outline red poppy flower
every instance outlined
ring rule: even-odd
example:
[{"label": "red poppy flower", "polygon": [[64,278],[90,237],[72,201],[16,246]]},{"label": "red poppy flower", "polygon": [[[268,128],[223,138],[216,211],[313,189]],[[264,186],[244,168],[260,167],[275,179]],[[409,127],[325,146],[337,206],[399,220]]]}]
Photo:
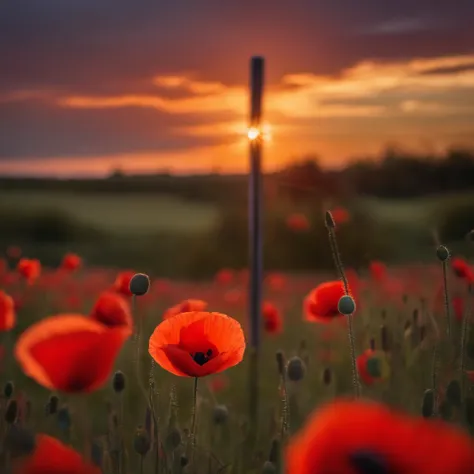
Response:
[{"label": "red poppy flower", "polygon": [[225,285],[229,284],[233,281],[234,275],[231,269],[221,269],[216,275],[215,279],[217,283]]},{"label": "red poppy flower", "polygon": [[21,276],[31,283],[38,278],[41,272],[41,263],[36,259],[22,259],[18,262],[17,269]]},{"label": "red poppy flower", "polygon": [[304,301],[304,316],[306,320],[314,322],[321,322],[325,323],[329,322],[335,318],[342,317],[338,310],[338,304],[341,297],[345,294],[343,285],[341,281],[330,281],[321,284],[311,291]]},{"label": "red poppy flower", "polygon": [[132,293],[130,289],[130,282],[136,272],[130,271],[123,271],[117,275],[116,279],[113,286],[114,290],[119,293],[125,296],[132,296]]},{"label": "red poppy flower", "polygon": [[372,261],[369,266],[370,273],[373,280],[380,282],[384,281],[386,279],[387,275],[387,269],[385,264],[379,261]]},{"label": "red poppy flower", "polygon": [[67,271],[72,271],[70,272],[77,270],[82,264],[82,260],[78,255],[71,253],[69,253],[64,256],[60,266],[60,268]]},{"label": "red poppy flower", "polygon": [[358,463],[368,459],[385,467],[384,472],[410,474],[461,474],[473,472],[474,460],[474,444],[471,438],[455,428],[436,420],[431,420],[395,413],[385,406],[374,402],[338,400],[325,407],[312,416],[306,426],[291,442],[287,452],[287,474],[312,474],[316,473],[339,474],[354,474],[359,471],[355,468]]},{"label": "red poppy flower", "polygon": [[58,440],[47,435],[39,434],[35,439],[36,444],[33,453],[29,455],[26,459],[20,462],[14,471],[14,474],[100,474],[101,470],[87,461],[77,452],[62,443]]},{"label": "red poppy flower", "polygon": [[298,214],[297,213],[290,215],[287,219],[286,223],[289,229],[296,232],[308,230],[310,226],[309,222],[306,216],[302,214]]},{"label": "red poppy flower", "polygon": [[178,314],[188,312],[203,311],[208,307],[208,303],[204,301],[195,299],[187,299],[172,307],[167,310],[163,315],[163,319],[167,319],[175,316]]},{"label": "red poppy flower", "polygon": [[467,377],[469,381],[474,383],[474,371],[466,371]]},{"label": "red poppy flower", "polygon": [[285,276],[279,273],[270,273],[266,279],[266,282],[272,291],[280,291],[284,289],[287,283],[287,280]]},{"label": "red poppy flower", "polygon": [[349,219],[350,216],[348,210],[342,207],[335,207],[331,212],[331,213],[336,224],[336,225],[340,225],[346,223]]},{"label": "red poppy flower", "polygon": [[94,306],[90,315],[92,319],[101,323],[111,328],[116,327],[127,327],[131,329],[133,328],[133,320],[129,304],[123,297],[116,293],[108,292],[103,292],[99,297]]},{"label": "red poppy flower", "polygon": [[274,304],[270,302],[264,302],[262,305],[262,314],[264,322],[264,327],[266,332],[270,334],[279,334],[282,330],[282,319],[280,313]]},{"label": "red poppy flower", "polygon": [[157,326],[149,341],[149,352],[153,359],[166,370],[178,376],[199,377],[221,372],[241,362],[246,346],[243,331],[239,323],[234,319],[221,313],[197,312],[180,313],[172,318],[167,319]]},{"label": "red poppy flower", "polygon": [[71,314],[66,314],[50,317],[30,326],[19,338],[15,347],[15,355],[25,374],[31,377],[38,383],[48,389],[71,393],[91,392],[103,386],[112,371],[116,358],[122,346],[131,333],[130,329],[121,327],[111,329],[100,323],[84,316]]},{"label": "red poppy flower", "polygon": [[15,309],[15,304],[13,298],[4,292],[0,290],[0,331],[8,331],[13,328],[16,322]]},{"label": "red poppy flower", "polygon": [[469,282],[474,282],[474,272],[466,261],[460,258],[453,258],[451,264],[453,270],[456,276]]},{"label": "red poppy flower", "polygon": [[236,305],[242,301],[244,296],[243,292],[241,290],[237,289],[233,289],[228,291],[224,294],[224,301],[229,304]]}]

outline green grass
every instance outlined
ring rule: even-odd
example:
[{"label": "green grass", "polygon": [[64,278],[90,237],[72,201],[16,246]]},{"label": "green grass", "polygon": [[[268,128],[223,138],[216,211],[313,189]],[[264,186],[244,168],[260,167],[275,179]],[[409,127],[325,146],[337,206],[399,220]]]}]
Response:
[{"label": "green grass", "polygon": [[215,222],[219,214],[218,209],[212,205],[199,202],[195,203],[173,196],[151,194],[89,193],[82,193],[78,194],[65,192],[50,193],[46,191],[17,191],[0,192],[0,207],[21,212],[46,211],[52,211],[64,213],[82,223],[107,232],[125,235],[137,234],[142,235],[163,232],[194,233],[207,231]]}]

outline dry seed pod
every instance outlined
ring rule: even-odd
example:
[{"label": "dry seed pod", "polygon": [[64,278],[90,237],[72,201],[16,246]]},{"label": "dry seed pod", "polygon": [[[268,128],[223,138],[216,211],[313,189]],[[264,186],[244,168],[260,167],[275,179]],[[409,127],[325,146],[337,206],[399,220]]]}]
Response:
[{"label": "dry seed pod", "polygon": [[433,389],[429,389],[424,392],[421,412],[422,410],[422,416],[425,418],[429,418],[433,415],[434,411],[435,399],[435,394]]},{"label": "dry seed pod", "polygon": [[437,248],[436,252],[437,258],[442,262],[446,262],[450,257],[450,253],[446,246],[441,245]]},{"label": "dry seed pod", "polygon": [[130,283],[130,290],[133,295],[138,296],[142,296],[146,294],[149,290],[150,286],[150,281],[149,277],[145,274],[141,273],[137,273],[131,278]]},{"label": "dry seed pod", "polygon": [[135,435],[133,440],[133,444],[135,452],[142,456],[146,455],[150,449],[151,445],[150,438],[146,430],[142,426],[138,426],[136,430]]},{"label": "dry seed pod", "polygon": [[297,382],[303,379],[305,374],[305,367],[303,361],[298,357],[292,357],[288,362],[286,370],[287,375],[289,380],[294,381],[292,382]]},{"label": "dry seed pod", "polygon": [[340,313],[347,316],[352,315],[356,310],[356,305],[354,299],[349,295],[344,295],[339,299],[338,304],[338,309],[339,313]]},{"label": "dry seed pod", "polygon": [[223,424],[227,421],[229,413],[227,407],[224,405],[216,405],[218,406],[214,407],[213,414],[213,422],[216,424]]},{"label": "dry seed pod", "polygon": [[113,380],[112,384],[114,392],[119,393],[121,393],[125,388],[126,381],[125,376],[122,371],[116,371],[113,377]]}]

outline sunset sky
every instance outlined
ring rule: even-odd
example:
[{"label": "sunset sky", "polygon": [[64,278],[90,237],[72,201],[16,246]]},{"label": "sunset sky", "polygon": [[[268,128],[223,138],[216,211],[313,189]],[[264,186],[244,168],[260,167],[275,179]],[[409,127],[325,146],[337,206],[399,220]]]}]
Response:
[{"label": "sunset sky", "polygon": [[264,55],[267,63],[267,86],[263,111],[272,136],[264,151],[265,168],[272,169],[306,154],[318,154],[324,166],[337,167],[356,157],[377,155],[389,143],[415,150],[438,152],[451,145],[474,146],[474,1],[468,0],[1,0],[0,5],[0,174],[45,175],[106,175],[115,167],[138,173],[168,169],[177,172],[204,172],[214,168],[233,172],[246,170],[248,155],[245,133],[247,124],[249,58],[253,55]]}]

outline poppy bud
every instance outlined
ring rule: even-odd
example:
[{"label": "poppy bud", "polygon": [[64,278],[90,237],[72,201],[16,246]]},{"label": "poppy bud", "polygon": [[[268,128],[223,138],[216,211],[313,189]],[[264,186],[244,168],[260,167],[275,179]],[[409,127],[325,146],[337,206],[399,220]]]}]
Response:
[{"label": "poppy bud", "polygon": [[284,376],[284,355],[282,351],[277,351],[276,356],[278,371],[278,372],[280,376]]},{"label": "poppy bud", "polygon": [[102,443],[97,440],[93,440],[91,444],[91,460],[95,466],[101,468],[103,463],[103,459],[104,451]]},{"label": "poppy bud", "polygon": [[8,400],[13,395],[14,389],[14,385],[12,381],[8,381],[5,383],[4,390],[4,395]]},{"label": "poppy bud", "polygon": [[188,462],[188,458],[184,455],[183,454],[180,458],[180,463],[181,467],[183,467],[187,466],[189,461]]},{"label": "poppy bud", "polygon": [[68,407],[67,406],[63,406],[58,410],[57,415],[57,419],[58,425],[61,431],[66,432],[70,430],[72,424],[71,415]]},{"label": "poppy bud", "polygon": [[435,397],[434,391],[433,389],[429,389],[424,392],[422,404],[422,416],[425,418],[429,418],[433,415],[434,411]]},{"label": "poppy bud", "polygon": [[332,378],[332,373],[330,368],[325,368],[323,372],[323,382],[326,386],[331,384]]},{"label": "poppy bud", "polygon": [[336,226],[336,224],[333,216],[331,212],[330,211],[326,211],[325,214],[325,223],[327,228],[330,229],[334,229]]},{"label": "poppy bud", "polygon": [[274,474],[277,472],[276,467],[272,462],[268,461],[266,461],[263,466],[262,470],[262,474]]},{"label": "poppy bud", "polygon": [[149,290],[150,286],[150,280],[147,274],[140,273],[136,273],[131,279],[129,288],[132,294],[138,296],[142,296],[146,294]]},{"label": "poppy bud", "polygon": [[353,298],[349,295],[343,295],[339,300],[338,305],[338,309],[339,313],[340,313],[347,316],[352,314],[355,312],[356,308],[355,302]]},{"label": "poppy bud", "polygon": [[4,417],[5,421],[9,424],[13,424],[15,421],[17,417],[18,411],[18,405],[16,400],[10,400],[7,406]]},{"label": "poppy bud", "polygon": [[142,426],[138,426],[136,430],[133,442],[134,449],[139,455],[144,456],[147,454],[150,449],[151,444],[150,439],[146,430]]},{"label": "poppy bud", "polygon": [[443,400],[439,407],[439,412],[442,419],[446,421],[450,421],[452,419],[453,411],[452,406],[447,400]]},{"label": "poppy bud", "polygon": [[296,382],[302,380],[305,374],[305,367],[303,361],[298,357],[292,357],[288,362],[286,370],[289,380]]},{"label": "poppy bud", "polygon": [[117,393],[121,393],[125,388],[125,375],[120,371],[116,371],[113,377],[113,390]]},{"label": "poppy bud", "polygon": [[375,350],[375,339],[373,338],[371,338],[369,344],[370,349],[373,351]]},{"label": "poppy bud", "polygon": [[224,405],[218,405],[214,408],[213,415],[213,420],[215,424],[223,424],[227,421],[228,417],[228,410],[226,406]]},{"label": "poppy bud", "polygon": [[173,450],[180,446],[181,442],[181,433],[179,429],[175,427],[171,427],[168,431],[166,435],[166,444],[168,448],[168,449]]},{"label": "poppy bud", "polygon": [[457,407],[460,407],[462,402],[461,397],[462,399],[461,388],[460,383],[456,380],[452,380],[448,385],[446,391],[446,399],[450,405]]},{"label": "poppy bud", "polygon": [[446,246],[441,245],[437,248],[436,252],[437,258],[442,262],[446,262],[450,257],[450,253]]},{"label": "poppy bud", "polygon": [[59,399],[56,395],[52,395],[49,399],[46,406],[47,410],[47,414],[52,415],[57,413],[58,409]]}]

